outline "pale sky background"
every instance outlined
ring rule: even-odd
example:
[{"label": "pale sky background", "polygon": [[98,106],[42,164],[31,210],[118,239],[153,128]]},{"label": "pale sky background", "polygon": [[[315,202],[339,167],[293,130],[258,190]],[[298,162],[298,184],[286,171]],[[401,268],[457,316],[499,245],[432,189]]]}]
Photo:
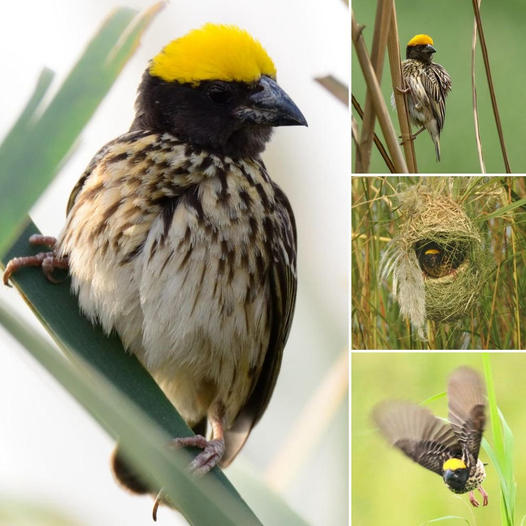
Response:
[{"label": "pale sky background", "polygon": [[[350,36],[349,11],[341,0],[267,0],[258,3],[240,0],[172,0],[147,30],[138,49],[84,131],[75,153],[30,213],[43,233],[57,235],[63,224],[68,195],[93,154],[108,141],[125,132],[132,120],[137,85],[149,59],[171,40],[209,21],[240,25],[261,41],[278,68],[278,81],[307,117],[309,128],[290,127],[277,129],[263,157],[271,175],[288,194],[295,212],[299,235],[299,288],[296,314],[283,362],[282,370],[271,404],[233,467],[248,466],[261,476],[279,450],[280,443],[327,370],[346,345],[347,320],[350,141],[348,110],[311,79],[329,73],[348,83],[350,71]],[[108,466],[114,443],[109,436],[10,336],[0,329],[1,354],[0,381],[0,509],[5,498],[42,503],[60,509],[81,525],[150,524],[151,498],[131,496],[115,484]],[[24,106],[44,65],[57,73],[56,88],[112,6],[125,5],[142,9],[152,3],[141,1],[26,0],[22,2],[3,2],[0,26],[0,48],[3,52],[0,123],[0,136],[4,136]],[[291,506],[312,524],[333,525],[347,523],[347,407],[341,406],[309,458],[281,493]],[[0,298],[42,331],[14,289],[0,287]],[[161,508],[158,524],[184,524],[175,512]]]}]

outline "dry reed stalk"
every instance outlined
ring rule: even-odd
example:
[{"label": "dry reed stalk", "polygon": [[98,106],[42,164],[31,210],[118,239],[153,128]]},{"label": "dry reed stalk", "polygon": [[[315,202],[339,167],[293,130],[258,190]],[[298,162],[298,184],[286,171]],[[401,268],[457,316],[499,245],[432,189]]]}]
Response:
[{"label": "dry reed stalk", "polygon": [[353,42],[366,83],[372,94],[374,107],[391,157],[395,167],[396,173],[408,173],[407,165],[403,156],[397,140],[396,134],[391,120],[370,60],[362,34],[363,28],[355,21],[354,12],[352,12],[352,36]]},{"label": "dry reed stalk", "polygon": [[[376,134],[377,133],[373,133],[373,139],[376,146],[380,154],[383,158],[391,173],[395,173],[395,168],[383,144]],[[364,114],[362,108],[357,100],[353,94],[352,96],[352,103],[359,116],[363,119]],[[360,146],[357,142],[357,154],[360,150]]]},{"label": "dry reed stalk", "polygon": [[[486,173],[482,149],[480,134],[478,114],[475,69],[476,48],[477,36],[477,24],[474,19],[472,42],[471,69],[472,91],[472,97],[474,120],[476,144],[480,167],[481,169],[481,173]],[[478,0],[479,7],[481,0]]]},{"label": "dry reed stalk", "polygon": [[351,115],[351,120],[352,140],[356,147],[356,155],[357,159],[361,159],[360,138],[360,134],[356,120],[353,115],[352,117]]},{"label": "dry reed stalk", "polygon": [[348,106],[349,102],[349,90],[347,86],[343,83],[331,75],[327,75],[323,77],[316,77],[314,80],[320,84],[346,106]]},{"label": "dry reed stalk", "polygon": [[311,397],[304,406],[301,413],[293,424],[280,450],[265,471],[264,479],[271,487],[279,492],[284,490],[310,456],[312,451],[327,432],[332,419],[346,397],[348,391],[349,381],[348,371],[349,363],[349,352],[346,348],[338,357],[324,376]]},{"label": "dry reed stalk", "polygon": [[399,38],[397,22],[395,0],[392,0],[392,13],[388,38],[388,51],[393,90],[396,108],[401,130],[402,142],[409,172],[414,173],[418,172],[415,152],[414,147],[414,138],[411,132],[406,94],[399,90],[405,90],[405,83],[402,76],[400,52],[399,47]]},{"label": "dry reed stalk", "polygon": [[[489,343],[491,335],[491,325],[495,312],[495,307],[497,291],[500,273],[501,263],[499,262],[497,266],[494,289],[492,299],[490,314],[488,322],[487,335],[486,341],[484,349],[489,349]],[[483,340],[483,336],[481,336],[481,340]]]},{"label": "dry reed stalk", "polygon": [[[371,53],[371,62],[380,85],[381,83],[386,47],[392,8],[392,0],[378,0],[373,37]],[[355,165],[355,173],[369,173],[370,161],[376,116],[374,111],[371,93],[368,88],[366,95],[361,136],[361,152],[362,156],[360,164],[357,159]]]},{"label": "dry reed stalk", "polygon": [[[516,333],[515,337],[516,341],[515,349],[521,349],[520,313],[520,300],[517,267],[517,246],[515,230],[516,226],[515,219],[512,213],[510,217],[511,229],[511,241],[513,268],[514,299],[514,313],[516,329]],[[509,192],[508,197],[510,204],[512,201],[511,191],[512,185],[512,181],[509,181]]]},{"label": "dry reed stalk", "polygon": [[478,0],[472,0],[476,23],[483,57],[492,106],[500,143],[506,173],[511,173],[511,169],[509,164],[506,147],[504,139],[500,116],[497,103],[489,61],[489,59],[480,13]]}]

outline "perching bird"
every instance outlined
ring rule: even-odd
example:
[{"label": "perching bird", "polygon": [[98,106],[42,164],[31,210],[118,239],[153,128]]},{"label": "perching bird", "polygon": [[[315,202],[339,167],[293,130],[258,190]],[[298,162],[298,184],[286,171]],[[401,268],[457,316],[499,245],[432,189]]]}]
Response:
[{"label": "perching bird", "polygon": [[467,367],[460,367],[453,372],[449,380],[448,389],[449,411],[448,422],[438,418],[424,407],[406,401],[387,401],[380,404],[374,409],[373,417],[381,432],[390,443],[401,450],[410,458],[422,466],[440,475],[450,490],[455,493],[463,493],[470,492],[469,499],[473,506],[480,506],[472,491],[478,488],[483,498],[483,506],[488,505],[488,496],[481,485],[486,476],[484,465],[478,457],[485,424],[485,411],[486,405],[484,384],[478,373]]},{"label": "perching bird", "polygon": [[[208,424],[208,439],[196,436],[175,439],[178,446],[193,446],[204,449],[190,464],[195,473],[205,473],[215,465],[226,466],[234,459],[265,410],[274,389],[293,315],[296,292],[296,231],[292,209],[283,191],[272,181],[260,156],[275,126],[308,125],[302,113],[276,82],[276,68],[261,44],[243,30],[233,26],[207,24],[168,44],[150,63],[139,86],[135,118],[128,132],[105,145],[94,157],[73,190],[68,203],[66,224],[50,254],[16,259],[7,268],[4,281],[20,266],[42,263],[48,277],[54,267],[68,267],[81,309],[93,323],[100,323],[106,333],[116,330],[127,350],[139,358],[189,425],[200,430]],[[127,479],[124,461],[117,455],[115,465],[118,477]],[[38,238],[33,242],[53,244],[53,240]],[[136,481],[135,490],[148,490]]]},{"label": "perching bird", "polygon": [[435,144],[437,162],[440,161],[440,133],[444,125],[445,115],[445,99],[451,89],[451,79],[447,71],[440,64],[432,62],[432,56],[436,51],[433,45],[433,41],[430,36],[423,34],[417,34],[409,41],[406,48],[406,59],[402,63],[402,74],[406,85],[409,114],[412,122],[421,129],[415,134],[415,136],[426,128]]},{"label": "perching bird", "polygon": [[446,243],[442,245],[433,241],[424,240],[417,243],[415,247],[420,266],[424,273],[425,277],[432,278],[439,278],[450,274],[465,260],[464,250],[454,242]]}]

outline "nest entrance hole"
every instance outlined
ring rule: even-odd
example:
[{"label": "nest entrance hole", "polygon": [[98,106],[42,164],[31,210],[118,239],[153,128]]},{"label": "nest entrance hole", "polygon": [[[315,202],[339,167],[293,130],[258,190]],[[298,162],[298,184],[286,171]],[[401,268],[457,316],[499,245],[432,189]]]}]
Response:
[{"label": "nest entrance hole", "polygon": [[443,277],[455,272],[458,267],[465,261],[469,247],[467,243],[453,240],[422,239],[416,242],[413,247],[417,256],[421,270],[424,272],[425,277],[435,279]]}]

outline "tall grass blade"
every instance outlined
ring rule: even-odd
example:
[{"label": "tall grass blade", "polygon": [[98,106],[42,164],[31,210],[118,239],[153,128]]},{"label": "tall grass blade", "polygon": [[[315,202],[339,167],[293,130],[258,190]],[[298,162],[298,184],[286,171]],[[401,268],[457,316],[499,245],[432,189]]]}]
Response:
[{"label": "tall grass blade", "polygon": [[88,45],[85,51],[47,107],[41,109],[41,103],[51,83],[53,73],[46,69],[42,72],[36,88],[24,111],[7,136],[0,147],[0,254],[11,244],[16,234],[16,230],[33,204],[57,173],[64,159],[70,151],[82,129],[89,120],[111,86],[129,57],[138,44],[141,35],[163,4],[158,3],[136,19],[137,11],[127,8],[116,9],[108,18]]},{"label": "tall grass blade", "polygon": [[428,524],[450,520],[459,520],[469,525],[471,524],[469,520],[463,517],[459,516],[451,515],[447,515],[449,516],[445,516],[434,519],[424,522],[421,526]]},{"label": "tall grass blade", "polygon": [[503,524],[510,526],[514,526],[514,516],[516,488],[513,472],[513,435],[502,414],[498,408],[496,395],[489,355],[485,353],[482,358],[488,398],[488,403],[493,441],[493,447],[489,446],[487,440],[483,441],[484,448],[490,457],[498,474],[501,491],[501,512]]}]

